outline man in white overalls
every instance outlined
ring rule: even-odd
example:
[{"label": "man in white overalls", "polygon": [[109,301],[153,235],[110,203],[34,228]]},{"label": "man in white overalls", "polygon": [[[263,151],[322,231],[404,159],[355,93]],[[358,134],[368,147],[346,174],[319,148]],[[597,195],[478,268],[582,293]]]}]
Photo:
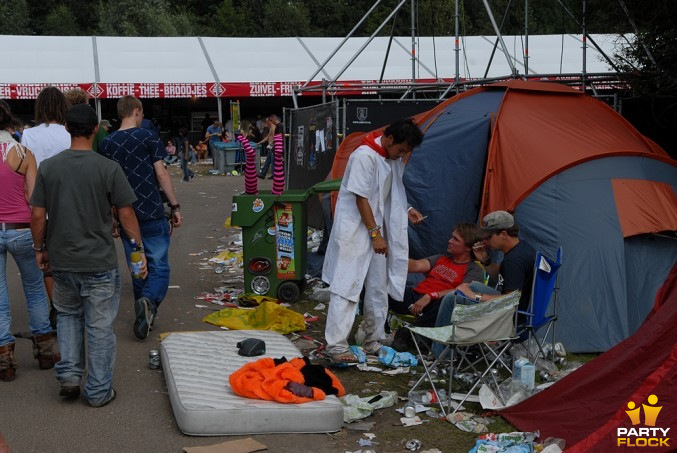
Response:
[{"label": "man in white overalls", "polygon": [[388,308],[388,294],[401,301],[406,281],[408,258],[407,217],[414,223],[419,223],[424,219],[416,209],[407,209],[407,201],[402,179],[404,168],[403,158],[422,142],[423,134],[412,120],[402,120],[388,126],[383,133],[379,131],[368,134],[360,145],[350,156],[339,192],[334,221],[324,261],[323,280],[330,284],[330,300],[325,335],[330,362],[338,365],[356,363],[357,359],[349,350],[348,341],[361,291],[365,287],[364,306],[365,352],[376,353],[385,337],[384,326]]}]

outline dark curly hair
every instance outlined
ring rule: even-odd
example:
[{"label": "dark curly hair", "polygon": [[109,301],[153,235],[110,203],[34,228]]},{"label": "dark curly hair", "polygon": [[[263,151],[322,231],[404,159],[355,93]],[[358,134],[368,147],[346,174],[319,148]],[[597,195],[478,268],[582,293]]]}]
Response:
[{"label": "dark curly hair", "polygon": [[54,122],[58,124],[65,124],[66,113],[69,107],[68,103],[64,94],[58,88],[51,86],[46,86],[39,94],[35,102],[35,119],[38,124]]}]

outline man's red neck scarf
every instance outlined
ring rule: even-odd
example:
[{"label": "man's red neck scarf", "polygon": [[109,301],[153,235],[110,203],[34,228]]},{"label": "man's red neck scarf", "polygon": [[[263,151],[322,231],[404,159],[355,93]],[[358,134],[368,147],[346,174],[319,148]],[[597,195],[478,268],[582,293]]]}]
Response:
[{"label": "man's red neck scarf", "polygon": [[386,159],[390,159],[388,155],[381,145],[375,140],[383,135],[383,131],[375,131],[365,135],[362,140],[361,144],[367,146]]}]

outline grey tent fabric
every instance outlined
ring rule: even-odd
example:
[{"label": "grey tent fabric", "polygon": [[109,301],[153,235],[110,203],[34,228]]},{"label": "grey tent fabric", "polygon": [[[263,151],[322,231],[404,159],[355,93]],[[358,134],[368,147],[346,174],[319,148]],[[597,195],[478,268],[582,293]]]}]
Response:
[{"label": "grey tent fabric", "polygon": [[677,240],[663,239],[650,235],[624,238],[619,223],[611,182],[612,178],[633,179],[650,179],[655,181],[670,182],[677,192],[677,168],[652,159],[625,156],[604,158],[583,163],[550,178],[519,204],[515,212],[516,221],[520,225],[522,237],[532,243],[535,248],[553,256],[559,244],[564,248],[567,265],[560,270],[560,303],[558,312],[557,335],[569,351],[576,352],[590,352],[605,351],[634,333],[651,309],[656,292],[666,278],[677,257]]},{"label": "grey tent fabric", "polygon": [[[521,230],[520,236],[546,255],[554,256],[559,245],[563,246],[566,262],[560,272],[559,320],[556,329],[558,338],[570,352],[594,352],[605,351],[625,339],[637,329],[653,305],[655,295],[677,257],[677,241],[673,239],[660,240],[653,236],[624,238],[619,220],[612,181],[616,179],[647,180],[670,184],[677,194],[677,166],[647,157],[616,155],[585,161],[555,173],[537,187],[518,204],[514,213]],[[452,227],[459,222],[478,222],[487,158],[493,123],[499,113],[505,91],[498,89],[477,92],[452,102],[421,125],[425,133],[424,143],[411,156],[405,170],[404,180],[409,203],[428,217],[423,224],[409,227],[410,254],[413,259],[444,252]],[[524,130],[512,131],[511,146],[519,148],[521,137],[529,135],[531,125],[525,124]],[[564,135],[578,133],[558,123],[558,133]],[[550,151],[545,141],[542,145],[544,156]],[[604,143],[591,136],[590,143]],[[535,102],[539,102],[538,93],[532,93]]]},{"label": "grey tent fabric", "polygon": [[403,180],[406,188],[409,202],[428,217],[423,224],[409,227],[410,254],[412,258],[420,258],[444,252],[454,224],[463,222],[476,223],[487,153],[492,115],[497,109],[503,97],[503,92],[487,91],[458,101],[452,104],[437,118],[428,130],[424,123],[425,136],[423,144],[413,152],[406,166]]}]

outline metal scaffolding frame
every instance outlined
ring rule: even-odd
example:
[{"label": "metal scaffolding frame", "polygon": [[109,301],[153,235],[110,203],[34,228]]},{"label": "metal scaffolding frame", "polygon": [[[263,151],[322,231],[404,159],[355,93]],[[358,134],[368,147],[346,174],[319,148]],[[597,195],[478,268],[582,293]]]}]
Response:
[{"label": "metal scaffolding frame", "polygon": [[[401,0],[386,18],[332,79],[323,79],[320,85],[310,85],[311,81],[324,69],[340,49],[373,12],[382,1],[376,0],[373,5],[338,46],[307,80],[306,84],[294,88],[293,95],[294,106],[298,107],[297,97],[305,92],[321,91],[324,99],[335,91],[341,76],[360,55],[387,23],[394,18],[407,1],[411,1],[411,12],[412,48],[411,52],[412,68],[412,82],[407,84],[401,84],[397,87],[382,83],[383,75],[378,83],[369,83],[341,84],[342,89],[368,90],[381,95],[399,96],[403,100],[410,98],[415,99],[418,93],[436,97],[442,101],[453,90],[457,93],[462,90],[498,81],[517,78],[545,80],[575,87],[585,91],[590,90],[595,96],[600,89],[608,88],[617,89],[626,86],[619,77],[620,71],[613,61],[593,39],[587,32],[585,24],[585,8],[586,0],[583,0],[583,18],[579,21],[572,12],[568,10],[561,0],[556,0],[568,15],[581,27],[583,36],[582,55],[582,69],[581,73],[559,74],[539,74],[529,75],[529,41],[528,14],[529,0],[524,0],[525,17],[524,32],[525,36],[524,61],[525,74],[520,74],[512,59],[503,39],[501,29],[506,15],[498,26],[488,0],[483,0],[483,4],[496,35],[496,41],[483,79],[461,80],[460,73],[460,65],[459,0],[455,1],[454,27],[455,31],[455,72],[452,83],[439,79],[437,83],[416,83],[416,65],[421,63],[416,52],[416,0]],[[598,51],[615,71],[606,73],[587,73],[586,62],[588,42]],[[487,78],[487,74],[499,44],[511,70],[511,74],[500,77]],[[384,70],[390,48],[388,44],[384,65]],[[510,8],[511,2],[507,3],[506,12]]]}]

